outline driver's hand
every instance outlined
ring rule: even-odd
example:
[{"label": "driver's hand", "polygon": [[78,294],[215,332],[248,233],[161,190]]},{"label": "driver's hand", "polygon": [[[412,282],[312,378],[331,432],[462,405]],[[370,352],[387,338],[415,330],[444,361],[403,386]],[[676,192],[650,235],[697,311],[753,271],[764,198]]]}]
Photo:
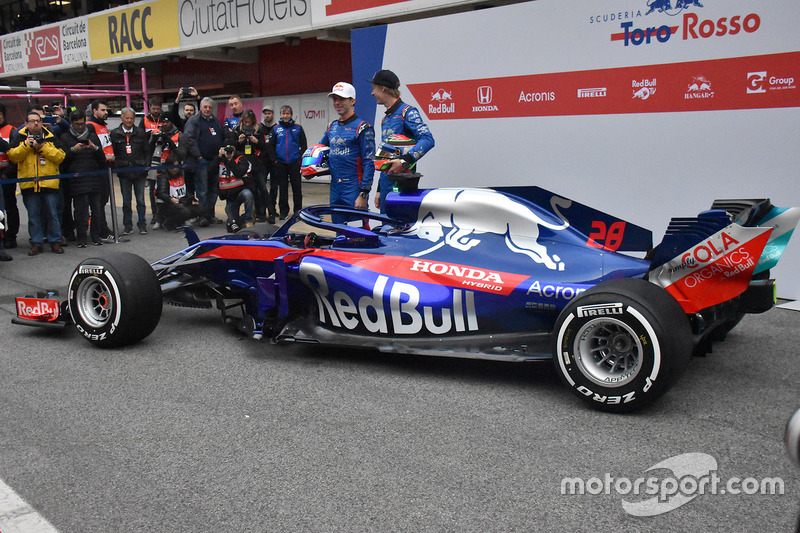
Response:
[{"label": "driver's hand", "polygon": [[401,159],[396,159],[391,162],[390,168],[385,172],[390,173],[399,173],[403,172],[404,168],[403,167],[403,160]]}]

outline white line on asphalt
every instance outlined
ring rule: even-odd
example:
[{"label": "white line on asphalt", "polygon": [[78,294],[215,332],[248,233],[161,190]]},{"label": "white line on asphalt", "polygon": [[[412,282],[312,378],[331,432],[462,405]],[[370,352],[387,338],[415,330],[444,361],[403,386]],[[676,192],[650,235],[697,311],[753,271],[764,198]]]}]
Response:
[{"label": "white line on asphalt", "polygon": [[0,478],[0,533],[58,533],[58,530],[54,527]]}]

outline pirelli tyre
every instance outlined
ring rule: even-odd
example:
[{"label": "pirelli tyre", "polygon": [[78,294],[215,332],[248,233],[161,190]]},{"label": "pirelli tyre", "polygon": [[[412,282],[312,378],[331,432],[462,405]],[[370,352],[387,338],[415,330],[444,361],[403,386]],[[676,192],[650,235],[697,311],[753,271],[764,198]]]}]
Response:
[{"label": "pirelli tyre", "polygon": [[86,259],[75,269],[69,282],[68,293],[69,312],[78,331],[89,341],[97,346],[114,347],[135,343],[147,337],[157,327],[162,311],[162,297],[160,285],[151,266],[139,256],[128,253],[114,253],[103,257]]},{"label": "pirelli tyre", "polygon": [[575,394],[594,407],[602,410],[620,412],[636,409],[659,397],[671,387],[686,368],[692,351],[691,329],[686,315],[675,299],[660,287],[641,279],[621,279],[602,283],[583,293],[566,307],[558,318],[554,331],[554,361],[557,372]]}]

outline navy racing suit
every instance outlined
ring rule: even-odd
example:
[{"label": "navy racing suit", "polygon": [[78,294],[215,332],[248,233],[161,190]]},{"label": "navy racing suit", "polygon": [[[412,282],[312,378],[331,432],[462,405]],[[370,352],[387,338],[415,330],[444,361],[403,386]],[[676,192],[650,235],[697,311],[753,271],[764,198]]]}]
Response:
[{"label": "navy racing suit", "polygon": [[319,143],[330,147],[329,162],[331,175],[330,196],[330,204],[353,207],[359,193],[363,191],[368,194],[372,186],[374,171],[374,164],[372,158],[375,151],[375,135],[373,127],[367,122],[353,115],[345,120],[336,120],[331,123]]},{"label": "navy racing suit", "polygon": [[[382,141],[395,134],[405,135],[417,141],[411,149],[403,158],[408,162],[409,166],[415,163],[435,145],[434,139],[428,127],[423,121],[417,108],[403,102],[399,98],[386,111],[381,123]],[[390,180],[386,172],[381,172],[379,184],[380,196],[380,207],[381,213],[385,213],[385,196],[395,188],[395,182]]]}]

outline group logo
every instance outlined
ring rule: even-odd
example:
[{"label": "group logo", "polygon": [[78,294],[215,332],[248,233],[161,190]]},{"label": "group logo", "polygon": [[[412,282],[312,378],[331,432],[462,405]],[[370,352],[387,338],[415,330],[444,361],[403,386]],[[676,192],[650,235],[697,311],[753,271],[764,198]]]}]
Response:
[{"label": "group logo", "polygon": [[795,78],[790,76],[769,76],[767,71],[759,71],[757,72],[748,72],[746,80],[746,90],[747,94],[762,94],[768,91],[777,90],[796,89]]}]

